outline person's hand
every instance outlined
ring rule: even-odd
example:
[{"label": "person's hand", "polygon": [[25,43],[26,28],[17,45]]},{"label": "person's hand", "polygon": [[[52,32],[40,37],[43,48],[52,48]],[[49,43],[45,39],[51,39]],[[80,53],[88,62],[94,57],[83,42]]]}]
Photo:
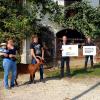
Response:
[{"label": "person's hand", "polygon": [[5,53],[1,53],[0,51],[0,56],[4,56]]},{"label": "person's hand", "polygon": [[63,49],[59,49],[62,51],[63,51]]},{"label": "person's hand", "polygon": [[8,56],[11,58],[15,57],[11,54]]},{"label": "person's hand", "polygon": [[42,57],[42,60],[44,60],[44,57]]},{"label": "person's hand", "polygon": [[36,58],[36,62],[39,63],[39,59]]},{"label": "person's hand", "polygon": [[100,54],[100,50],[98,50],[97,54]]},{"label": "person's hand", "polygon": [[8,54],[4,53],[4,57],[8,57]]}]

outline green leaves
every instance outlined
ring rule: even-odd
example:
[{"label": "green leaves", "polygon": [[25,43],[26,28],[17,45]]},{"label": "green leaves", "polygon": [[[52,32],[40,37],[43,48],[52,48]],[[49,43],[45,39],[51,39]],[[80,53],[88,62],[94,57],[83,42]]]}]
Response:
[{"label": "green leaves", "polygon": [[[92,8],[89,4],[90,3],[84,2],[76,2],[66,7],[61,6],[51,0],[27,0],[26,4],[22,7],[22,3],[21,5],[15,2],[16,1],[8,0],[0,0],[0,36],[4,38],[5,37],[13,37],[22,40],[24,37],[29,36],[33,33],[39,33],[39,28],[40,26],[36,23],[40,21],[41,21],[43,17],[47,14],[48,14],[48,19],[52,21],[65,28],[77,29],[79,31],[85,34],[85,35],[89,35],[93,37],[97,37],[99,35],[100,37],[100,7],[96,8]],[[66,10],[66,11],[67,16],[70,13],[70,16],[68,16],[65,19],[65,15],[64,11]],[[0,42],[2,39],[3,38],[0,38]],[[72,11],[72,12],[69,11],[73,10]]]},{"label": "green leaves", "polygon": [[[23,10],[22,8],[20,12],[19,9],[20,7],[21,6],[16,4],[16,3],[11,0],[10,2],[8,1],[4,1],[0,0],[0,34],[2,35],[0,39],[0,41],[5,40],[8,38],[6,37],[11,37],[17,39],[15,38],[19,39],[18,38],[21,40],[25,37],[27,32],[30,32],[30,28],[31,26],[30,21],[31,19],[32,20],[36,18],[37,17],[33,17],[30,19],[31,18],[30,17],[27,10],[23,8]],[[18,7],[16,6],[20,6],[19,7]],[[3,38],[5,39],[2,39]]]},{"label": "green leaves", "polygon": [[[66,28],[76,29],[81,32],[87,36],[88,35],[94,37],[92,38],[96,38],[99,34],[100,37],[100,10],[99,6],[98,8],[93,8],[88,4],[90,3],[84,2],[76,2],[68,6],[63,8],[64,9],[65,9],[67,16],[65,20],[64,17],[65,17],[62,11],[64,10],[61,10],[60,5],[59,8],[60,8],[58,13],[53,15],[52,19],[53,19],[55,20],[51,20],[58,23],[59,24],[60,24]],[[70,14],[69,16],[67,15]]]}]

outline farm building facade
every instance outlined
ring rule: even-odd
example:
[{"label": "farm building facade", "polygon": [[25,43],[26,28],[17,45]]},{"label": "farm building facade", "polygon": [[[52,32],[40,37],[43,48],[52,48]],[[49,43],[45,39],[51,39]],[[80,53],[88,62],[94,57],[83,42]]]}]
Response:
[{"label": "farm building facade", "polygon": [[[72,43],[76,43],[80,45],[82,43],[84,43],[84,41],[86,38],[84,34],[79,32],[75,29],[66,29],[59,25],[55,23],[53,23],[48,19],[48,15],[44,15],[46,16],[41,20],[40,24],[42,25],[41,27],[42,33],[39,33],[39,36],[42,40],[42,42],[46,49],[46,58],[56,59],[59,55],[59,52],[57,48],[59,43],[61,42],[61,38],[64,34],[65,35],[67,36],[69,41]],[[21,62],[24,63],[31,63],[30,49],[31,37],[26,37],[25,41],[24,39],[23,42],[23,48],[22,46],[23,50],[22,48]],[[67,5],[68,5],[76,1],[82,1],[80,0],[55,0],[53,1],[58,1],[58,4]],[[91,5],[93,5],[95,7],[99,5],[99,0],[95,0],[95,3],[94,0],[90,0]],[[23,1],[26,2],[25,0]]]}]

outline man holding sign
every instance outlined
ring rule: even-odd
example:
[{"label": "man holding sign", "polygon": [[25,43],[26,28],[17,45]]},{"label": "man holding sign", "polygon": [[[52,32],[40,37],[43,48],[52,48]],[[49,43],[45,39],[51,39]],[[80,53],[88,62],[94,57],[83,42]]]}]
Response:
[{"label": "man holding sign", "polygon": [[87,66],[88,60],[90,57],[91,64],[91,68],[93,68],[93,56],[97,55],[96,54],[96,46],[93,45],[95,44],[91,42],[91,38],[89,37],[88,37],[86,42],[85,45],[84,47],[83,45],[83,55],[85,55],[85,70],[87,70]]},{"label": "man holding sign", "polygon": [[67,41],[67,37],[65,36],[63,36],[62,39],[63,40],[61,49],[60,50],[62,51],[61,64],[61,78],[64,77],[64,64],[66,61],[66,74],[68,78],[70,75],[70,64],[69,66],[70,61],[70,57],[68,56],[64,56],[65,50],[64,52],[63,46],[64,46],[68,45]]}]

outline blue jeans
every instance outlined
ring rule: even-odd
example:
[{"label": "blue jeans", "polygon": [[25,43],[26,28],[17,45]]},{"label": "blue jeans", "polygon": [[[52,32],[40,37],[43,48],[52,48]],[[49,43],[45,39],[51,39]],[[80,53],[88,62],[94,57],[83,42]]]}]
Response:
[{"label": "blue jeans", "polygon": [[17,73],[16,66],[16,62],[6,58],[4,58],[3,61],[4,75],[4,84],[5,88],[8,88],[9,87],[8,82],[8,77],[10,70],[12,74],[11,81],[10,85],[13,86],[14,86],[14,82],[16,77],[16,71]]},{"label": "blue jeans", "polygon": [[[40,80],[43,79],[43,65],[40,65]],[[32,60],[32,64],[36,64],[36,60],[33,58]],[[35,77],[35,76],[34,75],[34,77]]]}]

